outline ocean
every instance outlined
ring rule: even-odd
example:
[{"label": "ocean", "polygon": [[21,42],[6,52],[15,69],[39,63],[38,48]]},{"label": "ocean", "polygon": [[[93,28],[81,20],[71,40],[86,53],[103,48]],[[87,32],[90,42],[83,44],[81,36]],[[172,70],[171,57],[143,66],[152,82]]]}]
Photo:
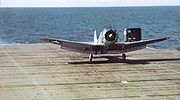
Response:
[{"label": "ocean", "polygon": [[124,40],[123,33],[124,29],[127,28],[140,27],[142,30],[142,39],[152,39],[164,37],[170,37],[170,39],[166,41],[160,43],[149,45],[149,47],[157,49],[167,49],[180,50],[180,6],[173,6],[169,7],[163,6],[165,7],[104,7],[96,7],[90,8],[92,7],[68,8],[0,8],[0,44],[22,44],[41,43],[40,38],[48,37],[51,38],[67,39],[68,40],[88,42],[93,41],[93,32],[96,28],[98,34],[105,28],[112,28],[117,30],[119,34],[121,40]]}]

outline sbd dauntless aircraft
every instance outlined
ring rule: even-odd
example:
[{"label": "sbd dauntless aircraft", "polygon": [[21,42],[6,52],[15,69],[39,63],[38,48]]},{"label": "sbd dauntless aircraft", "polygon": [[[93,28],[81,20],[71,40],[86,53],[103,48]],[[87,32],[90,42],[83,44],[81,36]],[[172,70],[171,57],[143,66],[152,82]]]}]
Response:
[{"label": "sbd dauntless aircraft", "polygon": [[129,28],[124,30],[125,41],[121,42],[120,40],[119,42],[119,37],[117,31],[112,29],[104,29],[100,34],[98,39],[97,40],[96,29],[94,32],[94,42],[80,42],[72,41],[57,39],[44,38],[42,39],[43,41],[55,44],[60,45],[62,49],[66,49],[72,51],[88,54],[89,54],[89,58],[90,62],[92,62],[93,54],[120,54],[118,53],[122,54],[122,58],[125,62],[126,58],[126,54],[124,53],[137,50],[146,48],[146,45],[166,40],[169,38],[165,38],[146,40],[141,40],[141,29],[139,28]]}]

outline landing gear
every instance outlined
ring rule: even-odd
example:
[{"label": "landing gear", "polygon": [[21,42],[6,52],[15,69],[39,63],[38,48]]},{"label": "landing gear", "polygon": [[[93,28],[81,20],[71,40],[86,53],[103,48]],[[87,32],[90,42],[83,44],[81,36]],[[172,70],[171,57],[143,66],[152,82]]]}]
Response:
[{"label": "landing gear", "polygon": [[123,61],[127,60],[126,59],[126,54],[123,53],[122,56]]},{"label": "landing gear", "polygon": [[89,61],[92,62],[93,54],[90,54],[89,57]]}]

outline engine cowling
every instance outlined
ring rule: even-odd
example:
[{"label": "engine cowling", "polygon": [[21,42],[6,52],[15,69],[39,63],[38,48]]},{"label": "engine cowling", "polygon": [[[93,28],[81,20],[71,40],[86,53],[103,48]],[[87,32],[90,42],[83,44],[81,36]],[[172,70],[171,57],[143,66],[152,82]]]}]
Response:
[{"label": "engine cowling", "polygon": [[115,41],[117,36],[117,33],[116,32],[112,30],[108,30],[105,34],[105,39],[108,41]]},{"label": "engine cowling", "polygon": [[102,44],[109,45],[118,41],[118,34],[116,30],[108,29],[104,29],[100,34],[98,40],[97,39],[97,44]]}]

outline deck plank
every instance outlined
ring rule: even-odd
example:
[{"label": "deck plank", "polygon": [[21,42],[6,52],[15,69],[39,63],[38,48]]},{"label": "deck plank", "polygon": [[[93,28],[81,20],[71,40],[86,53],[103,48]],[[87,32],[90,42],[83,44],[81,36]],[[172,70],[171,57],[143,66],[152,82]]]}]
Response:
[{"label": "deck plank", "polygon": [[129,53],[127,53],[127,57],[128,61],[124,62],[120,59],[120,55],[98,55],[93,59],[93,63],[91,65],[88,61],[87,55],[81,54],[60,49],[58,45],[44,44],[23,44],[19,45],[0,45],[0,100],[41,100],[78,99],[78,100],[85,99],[124,99],[130,100],[135,99],[155,99],[159,100],[170,99],[176,100],[180,99],[180,51],[172,50],[152,50],[146,49]]}]

